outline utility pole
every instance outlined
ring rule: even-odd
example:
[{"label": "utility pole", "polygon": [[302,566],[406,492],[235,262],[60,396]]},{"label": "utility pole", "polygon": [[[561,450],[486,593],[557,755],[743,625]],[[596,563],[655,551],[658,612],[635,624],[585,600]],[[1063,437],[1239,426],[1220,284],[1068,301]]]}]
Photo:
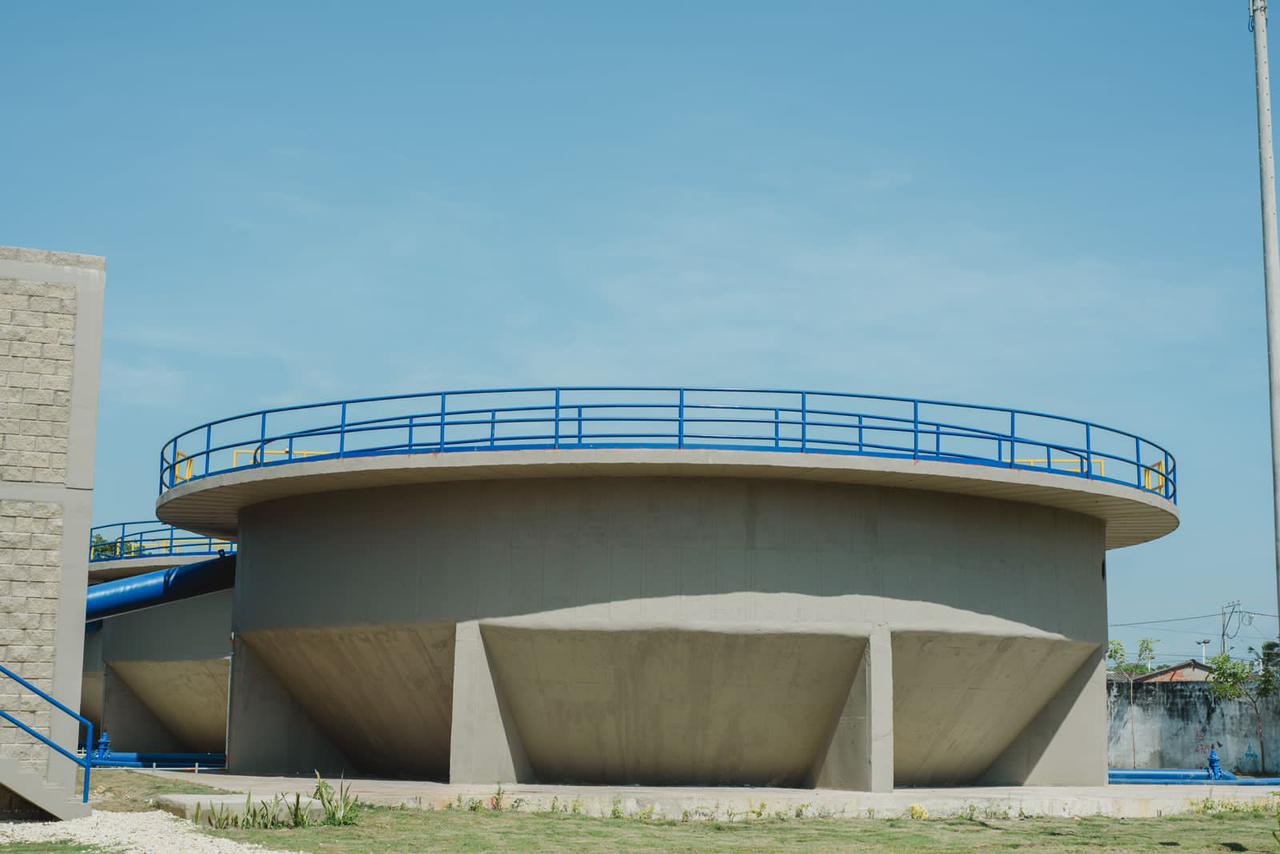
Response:
[{"label": "utility pole", "polygon": [[1273,510],[1277,603],[1280,607],[1280,297],[1275,293],[1280,284],[1280,246],[1277,241],[1277,218],[1274,155],[1272,133],[1270,85],[1267,34],[1267,0],[1250,0],[1250,23],[1254,39],[1261,196],[1268,351],[1273,481]]},{"label": "utility pole", "polygon": [[1226,639],[1235,637],[1240,631],[1240,624],[1236,621],[1235,632],[1231,631],[1231,617],[1238,617],[1240,613],[1240,600],[1236,598],[1235,602],[1227,602],[1221,609],[1222,620],[1221,644],[1217,651],[1225,657],[1226,651]]},{"label": "utility pole", "polygon": [[1211,644],[1211,639],[1203,639],[1196,642],[1201,646],[1201,655],[1200,660],[1201,664],[1205,664],[1207,659],[1207,647],[1210,642]]}]

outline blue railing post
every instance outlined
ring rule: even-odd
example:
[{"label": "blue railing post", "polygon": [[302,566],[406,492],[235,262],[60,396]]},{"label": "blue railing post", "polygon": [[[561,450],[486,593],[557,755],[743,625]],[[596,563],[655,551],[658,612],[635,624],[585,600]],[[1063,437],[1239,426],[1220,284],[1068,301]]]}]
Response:
[{"label": "blue railing post", "polygon": [[864,430],[864,417],[860,412],[857,416],[858,426],[858,453],[865,453]]},{"label": "blue railing post", "polygon": [[1092,456],[1092,432],[1090,423],[1085,425],[1086,472],[1085,476],[1090,479],[1093,479]]},{"label": "blue railing post", "polygon": [[265,447],[267,415],[265,411],[261,413],[260,422],[260,437],[256,452],[255,454],[257,465],[261,466],[265,463],[266,455],[266,445]]},{"label": "blue railing post", "polygon": [[913,413],[913,459],[919,460],[919,401],[912,401]]},{"label": "blue railing post", "polygon": [[807,393],[801,392],[801,452],[807,451]]},{"label": "blue railing post", "polygon": [[583,409],[582,405],[577,405],[577,442],[580,447],[583,443]]},{"label": "blue railing post", "polygon": [[780,428],[779,417],[780,419],[779,409],[775,408],[773,410],[773,423],[774,445],[775,448],[780,448]]},{"label": "blue railing post", "polygon": [[685,440],[685,390],[682,388],[678,390],[678,448],[683,448]]},{"label": "blue railing post", "polygon": [[344,456],[345,452],[345,438],[348,404],[344,402],[340,408],[339,442],[338,455],[340,457]]},{"label": "blue railing post", "polygon": [[555,432],[554,439],[554,447],[558,449],[560,446],[560,418],[561,396],[561,391],[558,387],[554,393],[554,404],[555,408],[554,415],[554,428]]},{"label": "blue railing post", "polygon": [[1016,412],[1010,410],[1010,421],[1009,434],[1010,446],[1008,467],[1013,468],[1016,463]]},{"label": "blue railing post", "polygon": [[[204,467],[204,475],[208,476],[210,472],[210,463],[212,443],[211,432],[212,434],[212,425],[206,425],[205,436]],[[175,467],[176,465],[176,441],[175,443]]]},{"label": "blue railing post", "polygon": [[414,444],[414,434],[415,416],[411,414],[408,420],[408,428],[406,450],[411,452]]},{"label": "blue railing post", "polygon": [[447,411],[446,408],[446,401],[447,395],[441,392],[440,397],[439,426],[439,452],[443,452],[445,448],[445,424]]},{"label": "blue railing post", "polygon": [[86,720],[85,725],[87,730],[86,737],[86,750],[84,762],[84,774],[82,794],[82,802],[86,804],[89,802],[90,782],[90,776],[92,764],[92,750],[94,739],[94,727],[92,722]]},{"label": "blue railing post", "polygon": [[490,410],[490,421],[489,440],[490,448],[494,448],[496,445],[496,408]]},{"label": "blue railing post", "polygon": [[1145,489],[1144,476],[1144,470],[1141,459],[1141,440],[1134,436],[1135,452],[1135,462],[1137,477],[1137,487]]}]

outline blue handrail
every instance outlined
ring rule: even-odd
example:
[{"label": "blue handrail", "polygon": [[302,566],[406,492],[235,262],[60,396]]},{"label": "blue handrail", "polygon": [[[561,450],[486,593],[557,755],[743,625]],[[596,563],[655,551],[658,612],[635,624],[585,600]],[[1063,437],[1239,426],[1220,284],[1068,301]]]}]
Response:
[{"label": "blue handrail", "polygon": [[91,528],[89,540],[89,561],[95,562],[148,557],[193,556],[236,552],[236,543],[188,531],[154,520],[138,521],[100,525]]},{"label": "blue handrail", "polygon": [[1176,460],[1165,448],[1134,434],[1078,419],[1025,410],[898,397],[793,390],[678,387],[539,387],[435,392],[354,399],[266,409],[209,422],[174,437],[161,450],[160,493],[184,483],[235,470],[328,459],[378,455],[540,449],[633,448],[718,449],[856,455],[1032,470],[1126,485],[1177,503]]},{"label": "blue handrail", "polygon": [[[88,803],[89,799],[91,768],[93,763],[90,750],[82,757],[58,744],[47,736],[19,720],[8,711],[0,710],[0,717],[17,727],[84,769],[82,803]],[[3,665],[0,665],[0,673],[32,692],[58,710],[70,716],[87,728],[87,745],[93,745],[94,726],[91,722],[66,706],[52,696]]]}]

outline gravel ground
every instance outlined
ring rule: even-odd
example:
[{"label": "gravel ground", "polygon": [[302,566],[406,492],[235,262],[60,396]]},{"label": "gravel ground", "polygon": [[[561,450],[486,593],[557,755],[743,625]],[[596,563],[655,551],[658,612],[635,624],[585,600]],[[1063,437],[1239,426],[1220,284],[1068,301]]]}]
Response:
[{"label": "gravel ground", "polygon": [[25,822],[0,825],[0,845],[13,842],[49,842],[62,841],[98,846],[108,851],[132,854],[234,854],[238,852],[256,852],[260,854],[281,854],[256,846],[243,844],[205,834],[197,830],[192,824],[160,811],[136,812],[118,812],[96,811],[88,817],[62,822]]}]

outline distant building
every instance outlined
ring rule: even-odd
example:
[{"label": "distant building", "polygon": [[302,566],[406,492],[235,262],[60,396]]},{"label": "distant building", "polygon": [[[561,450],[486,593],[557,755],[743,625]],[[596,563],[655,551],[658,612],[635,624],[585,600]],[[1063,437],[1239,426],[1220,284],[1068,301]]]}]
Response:
[{"label": "distant building", "polygon": [[1212,672],[1212,668],[1196,660],[1193,659],[1146,673],[1135,677],[1133,681],[1137,683],[1162,682],[1206,682]]}]

